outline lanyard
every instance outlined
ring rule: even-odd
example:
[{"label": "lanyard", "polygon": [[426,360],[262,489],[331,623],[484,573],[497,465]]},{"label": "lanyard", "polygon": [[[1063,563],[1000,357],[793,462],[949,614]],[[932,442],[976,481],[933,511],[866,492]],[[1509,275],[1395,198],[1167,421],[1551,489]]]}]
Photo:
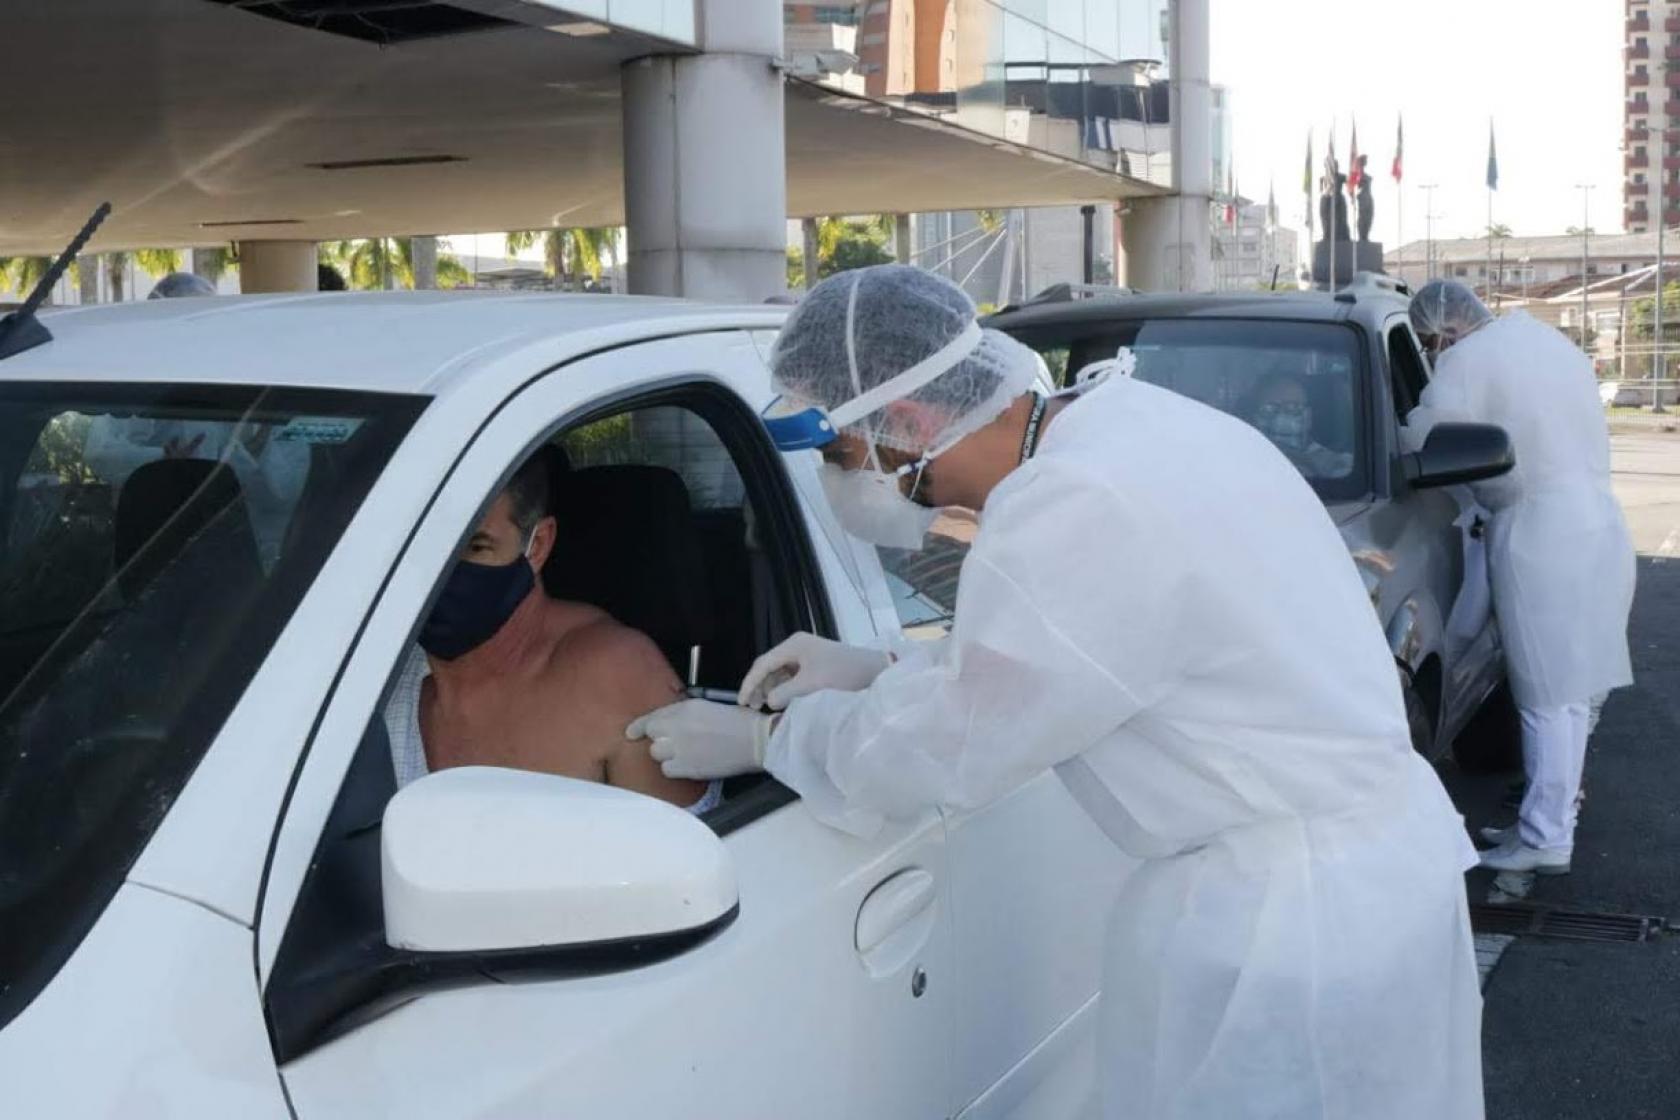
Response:
[{"label": "lanyard", "polygon": [[1026,427],[1020,453],[1020,463],[1024,463],[1033,457],[1038,447],[1044,418],[1049,398],[1037,395]]}]

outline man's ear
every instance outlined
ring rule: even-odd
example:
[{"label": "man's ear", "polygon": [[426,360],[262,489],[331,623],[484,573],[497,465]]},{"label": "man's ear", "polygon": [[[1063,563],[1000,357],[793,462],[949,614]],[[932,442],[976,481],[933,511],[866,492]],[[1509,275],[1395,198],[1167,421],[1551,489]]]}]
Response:
[{"label": "man's ear", "polygon": [[541,518],[533,529],[530,544],[527,550],[527,555],[535,571],[540,575],[553,551],[557,536],[557,521],[552,515]]},{"label": "man's ear", "polygon": [[911,400],[900,400],[890,403],[884,410],[888,419],[888,429],[896,435],[923,447],[929,446],[937,440],[949,423],[949,416],[941,410],[929,405]]}]

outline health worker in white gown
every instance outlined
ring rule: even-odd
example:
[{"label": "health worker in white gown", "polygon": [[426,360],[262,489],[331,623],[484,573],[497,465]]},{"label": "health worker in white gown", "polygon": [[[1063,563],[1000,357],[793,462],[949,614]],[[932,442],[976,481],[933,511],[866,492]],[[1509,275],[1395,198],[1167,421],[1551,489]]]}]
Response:
[{"label": "health worker in white gown", "polygon": [[1483,865],[1498,870],[1562,874],[1570,870],[1579,791],[1594,710],[1608,692],[1632,682],[1627,630],[1636,577],[1635,554],[1622,512],[1612,490],[1608,431],[1590,359],[1556,329],[1518,311],[1497,320],[1468,287],[1453,280],[1428,283],[1413,299],[1411,317],[1420,339],[1435,358],[1434,374],[1407,423],[1407,441],[1418,447],[1437,423],[1457,421],[1497,424],[1511,437],[1517,465],[1511,473],[1471,486],[1479,503],[1493,512],[1488,535],[1489,578],[1511,686],[1521,717],[1524,761],[1528,782],[1515,830],[1486,830],[1498,846],[1483,856]]},{"label": "health worker in white gown", "polygon": [[1011,338],[977,326],[973,305],[956,286],[918,269],[881,265],[824,281],[793,311],[772,357],[780,402],[765,422],[782,448],[818,447],[836,516],[854,533],[880,544],[918,543],[935,506],[982,510],[946,640],[893,655],[798,634],[761,658],[742,685],[743,707],[688,700],[633,724],[671,775],[718,777],[762,767],[796,791],[819,820],[861,834],[932,805],[974,808],[1051,767],[1118,848],[1143,862],[1114,898],[1105,949],[1098,1085],[1104,1115],[1117,1118],[1480,1118],[1480,1002],[1462,873],[1475,856],[1434,771],[1413,752],[1395,667],[1361,581],[1322,504],[1289,461],[1249,425],[1167,391],[1116,376],[1048,400],[1031,392],[1038,358]]}]

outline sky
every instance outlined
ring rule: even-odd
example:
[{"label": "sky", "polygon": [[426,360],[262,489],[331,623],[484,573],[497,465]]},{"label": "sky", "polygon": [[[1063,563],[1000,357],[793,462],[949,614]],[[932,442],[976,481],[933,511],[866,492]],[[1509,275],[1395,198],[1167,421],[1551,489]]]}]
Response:
[{"label": "sky", "polygon": [[1560,233],[1583,220],[1581,183],[1591,183],[1591,227],[1602,234],[1621,231],[1624,4],[1619,0],[1212,0],[1211,76],[1231,91],[1237,188],[1242,195],[1263,200],[1275,181],[1281,219],[1287,226],[1304,226],[1303,166],[1309,127],[1314,135],[1315,182],[1331,124],[1344,170],[1352,124],[1375,172],[1376,240],[1398,244],[1395,184],[1390,176],[1398,114],[1405,122],[1404,234],[1407,242],[1423,240],[1427,209],[1422,184],[1439,184],[1434,196],[1435,237],[1481,236],[1487,224],[1486,163],[1490,117],[1496,130],[1501,185],[1494,197],[1494,220],[1521,236]]}]

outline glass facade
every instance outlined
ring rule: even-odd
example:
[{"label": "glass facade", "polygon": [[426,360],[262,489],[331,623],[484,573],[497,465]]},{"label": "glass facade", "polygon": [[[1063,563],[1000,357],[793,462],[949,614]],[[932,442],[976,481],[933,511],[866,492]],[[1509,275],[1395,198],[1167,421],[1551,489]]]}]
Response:
[{"label": "glass facade", "polygon": [[1170,182],[1166,24],[1167,0],[863,0],[824,4],[783,0],[788,54],[821,60],[795,71],[829,86],[949,120],[959,126],[1133,177],[1164,184]]},{"label": "glass facade", "polygon": [[687,45],[696,45],[696,0],[535,0],[535,2],[560,9],[569,16],[598,21],[605,24],[637,31]]}]

